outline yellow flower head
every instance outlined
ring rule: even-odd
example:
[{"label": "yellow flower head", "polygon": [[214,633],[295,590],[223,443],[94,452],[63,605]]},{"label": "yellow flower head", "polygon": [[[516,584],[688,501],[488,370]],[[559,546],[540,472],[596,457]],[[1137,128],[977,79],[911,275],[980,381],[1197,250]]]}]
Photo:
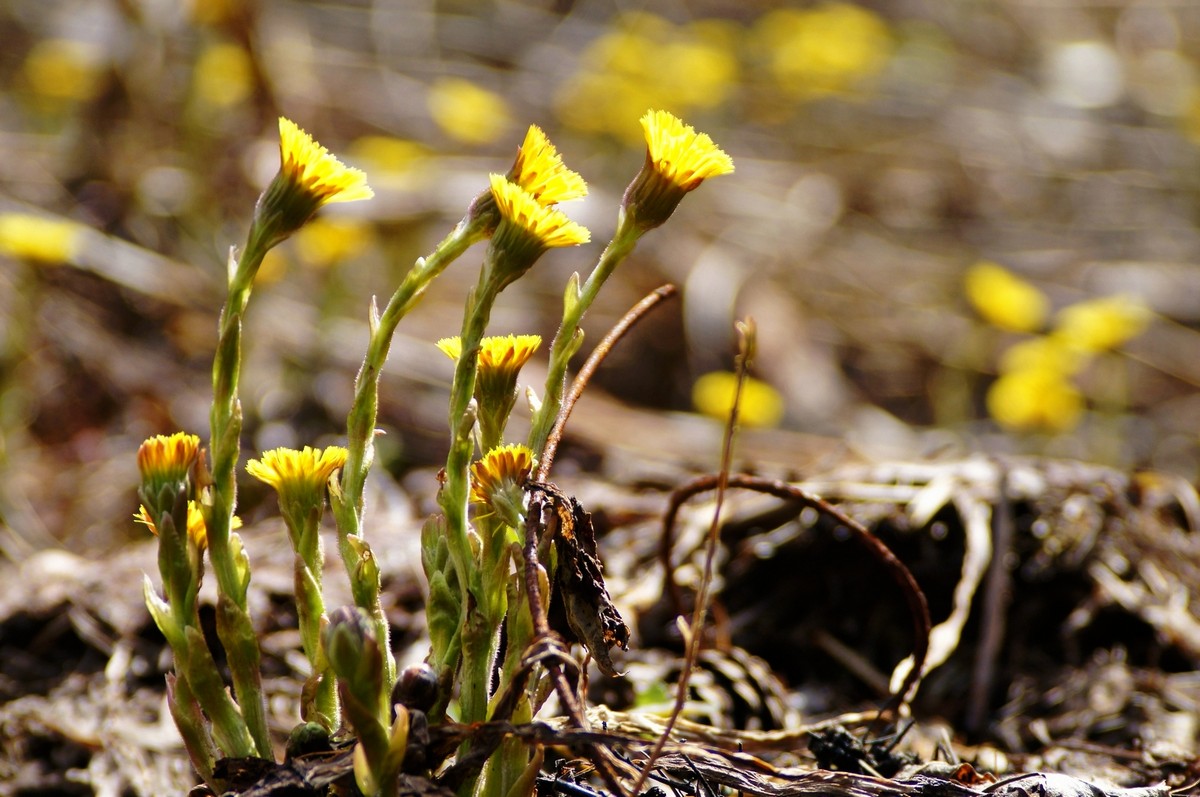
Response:
[{"label": "yellow flower head", "polygon": [[[479,354],[478,365],[480,372],[511,373],[515,376],[516,372],[533,356],[541,342],[540,336],[536,335],[509,335],[482,338]],[[461,355],[461,338],[456,336],[439,340],[437,346],[440,350],[456,362]]]},{"label": "yellow flower head", "polygon": [[[498,443],[517,397],[517,379],[521,368],[529,361],[540,345],[541,339],[538,335],[509,335],[482,338],[477,360],[474,394],[477,402],[484,445]],[[461,356],[461,338],[455,337],[440,340],[437,345],[440,350],[456,362]]]},{"label": "yellow flower head", "polygon": [[179,483],[185,481],[193,464],[197,460],[199,453],[199,436],[180,432],[170,435],[157,435],[144,441],[139,448],[137,456],[138,467],[142,477],[143,484],[152,484],[160,486],[169,483]]},{"label": "yellow flower head", "polygon": [[587,195],[587,184],[580,175],[564,165],[560,155],[541,129],[535,125],[531,125],[507,179],[523,188],[543,206],[549,206],[557,203],[581,198]]},{"label": "yellow flower head", "polygon": [[493,448],[484,458],[471,465],[471,497],[473,502],[486,506],[491,513],[498,514],[509,525],[517,525],[523,507],[524,485],[528,480],[534,466],[534,454],[525,445],[513,444]]},{"label": "yellow flower head", "polygon": [[79,250],[83,233],[87,229],[78,223],[21,213],[2,213],[0,217],[0,254],[44,264],[58,264],[72,261]]},{"label": "yellow flower head", "polygon": [[373,192],[367,184],[365,172],[343,165],[338,159],[290,120],[279,117],[281,169],[258,201],[257,218],[260,224],[273,225],[271,240],[276,243],[301,227],[319,208],[328,203],[356,201],[373,197]]},{"label": "yellow flower head", "polygon": [[981,316],[995,326],[1008,331],[1031,332],[1041,328],[1049,311],[1049,301],[1039,289],[996,263],[982,261],[969,268],[964,279],[967,299]]},{"label": "yellow flower head", "polygon": [[[188,501],[187,536],[202,550],[207,547],[207,532],[203,514],[198,505],[195,501]],[[157,526],[148,509],[143,504],[134,516],[135,521],[148,527],[151,532],[157,536],[158,532]],[[241,519],[235,516],[232,520],[232,528],[239,528],[243,525]]]},{"label": "yellow flower head", "polygon": [[694,190],[706,179],[734,172],[733,160],[716,145],[707,134],[699,133],[668,112],[650,110],[641,119],[647,145],[646,164],[625,192],[623,207],[641,229],[647,230],[660,225],[667,220],[687,192]]},{"label": "yellow flower head", "polygon": [[345,464],[348,454],[345,448],[333,445],[322,450],[306,446],[300,451],[287,448],[279,448],[262,453],[261,459],[251,459],[245,468],[254,477],[272,486],[278,495],[281,507],[289,507],[297,505],[318,506],[323,504],[327,484],[333,473]]},{"label": "yellow flower head", "polygon": [[1086,352],[1099,352],[1113,349],[1140,335],[1148,325],[1152,317],[1151,311],[1136,298],[1118,295],[1084,301],[1064,308],[1057,315],[1053,336],[1072,348]]},{"label": "yellow flower head", "polygon": [[571,220],[559,210],[542,205],[524,189],[501,175],[492,173],[490,177],[491,193],[500,213],[501,221],[492,239],[492,249],[497,255],[495,266],[500,289],[519,277],[548,249],[582,244],[590,240],[590,231]]}]

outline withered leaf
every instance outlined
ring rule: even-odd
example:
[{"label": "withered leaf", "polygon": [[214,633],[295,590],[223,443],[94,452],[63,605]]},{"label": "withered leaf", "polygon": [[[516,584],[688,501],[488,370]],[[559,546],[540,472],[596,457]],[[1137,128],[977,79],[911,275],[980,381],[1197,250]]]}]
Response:
[{"label": "withered leaf", "polygon": [[603,579],[603,568],[598,556],[591,517],[572,496],[568,496],[553,484],[529,482],[525,487],[530,493],[529,518],[546,518],[547,528],[543,531],[551,534],[558,562],[554,578],[555,586],[548,615],[551,627],[570,641],[583,644],[592,655],[601,671],[610,676],[619,675],[608,652],[614,645],[627,650],[629,629],[613,604]]}]

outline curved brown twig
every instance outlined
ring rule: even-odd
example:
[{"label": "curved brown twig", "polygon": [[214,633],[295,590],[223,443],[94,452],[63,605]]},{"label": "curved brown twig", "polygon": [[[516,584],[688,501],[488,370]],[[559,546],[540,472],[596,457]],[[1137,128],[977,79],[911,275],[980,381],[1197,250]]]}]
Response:
[{"label": "curved brown twig", "polygon": [[[812,508],[843,525],[885,566],[904,595],[911,617],[914,636],[912,668],[892,698],[891,705],[899,705],[921,675],[928,649],[931,624],[926,597],[909,570],[883,543],[861,524],[833,505],[787,482],[742,474],[728,476],[727,486],[768,494]],[[667,587],[674,601],[680,602],[679,588],[675,581],[671,556],[676,518],[682,505],[695,495],[717,489],[721,482],[721,474],[709,474],[692,480],[673,491],[664,520],[660,549],[660,560],[663,566]]]}]

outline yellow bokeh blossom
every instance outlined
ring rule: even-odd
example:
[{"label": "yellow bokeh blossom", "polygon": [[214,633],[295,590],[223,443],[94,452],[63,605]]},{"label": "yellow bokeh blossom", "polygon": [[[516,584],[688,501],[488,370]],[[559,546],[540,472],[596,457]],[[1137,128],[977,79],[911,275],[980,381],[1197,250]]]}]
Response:
[{"label": "yellow bokeh blossom", "polygon": [[362,171],[345,165],[290,120],[279,117],[281,164],[279,172],[258,201],[256,220],[270,230],[269,240],[276,242],[285,238],[305,223],[324,204],[369,199],[374,195]]},{"label": "yellow bokeh blossom", "polygon": [[685,194],[697,188],[705,179],[734,172],[733,160],[713,142],[707,134],[699,133],[669,112],[650,110],[641,119],[647,145],[647,157],[642,170],[626,190],[623,201],[623,209],[642,230],[660,226],[673,212]]},{"label": "yellow bokeh blossom", "polygon": [[1088,300],[1063,308],[1056,316],[1056,323],[1052,335],[1068,346],[1086,352],[1100,352],[1114,349],[1142,333],[1151,321],[1152,313],[1146,305],[1134,297],[1117,295]]},{"label": "yellow bokeh blossom", "polygon": [[249,99],[254,89],[254,69],[249,55],[242,46],[231,42],[219,42],[210,45],[203,50],[197,59],[193,75],[193,86],[197,100],[205,107],[218,110],[231,108]]},{"label": "yellow bokeh blossom", "polygon": [[[767,383],[752,377],[746,377],[739,407],[739,421],[742,425],[754,427],[775,427],[783,420],[785,407],[783,398],[777,390]],[[732,409],[737,387],[737,375],[730,372],[718,371],[702,375],[694,384],[692,393],[693,405],[700,413],[723,421],[727,419]]]},{"label": "yellow bokeh blossom", "polygon": [[1018,371],[1040,371],[1054,373],[1064,376],[1071,376],[1077,374],[1087,362],[1078,350],[1067,345],[1058,337],[1051,335],[1035,337],[1015,343],[1003,352],[1000,358],[999,370],[1002,374]]},{"label": "yellow bokeh blossom", "polygon": [[1016,430],[1059,432],[1069,431],[1077,425],[1083,413],[1084,401],[1080,391],[1061,373],[1039,368],[1029,368],[1002,374],[989,388],[986,399],[989,414],[1003,426]]},{"label": "yellow bokeh blossom", "polygon": [[894,48],[892,36],[885,21],[873,12],[858,5],[842,2],[830,2],[806,9],[790,8],[776,10],[762,16],[753,27],[751,38],[755,51],[764,54],[770,74],[781,91],[798,100],[847,93],[865,79],[878,74],[888,63]]},{"label": "yellow bokeh blossom", "polygon": [[968,269],[964,281],[966,295],[970,303],[982,317],[995,326],[1009,331],[1032,332],[1042,327],[1049,312],[1049,300],[1039,289],[996,263],[981,261]]},{"label": "yellow bokeh blossom", "polygon": [[485,144],[495,141],[509,127],[511,118],[507,104],[501,96],[464,79],[447,77],[437,80],[430,88],[428,98],[428,109],[435,123],[445,132],[457,140],[466,144]]},{"label": "yellow bokeh blossom", "polygon": [[49,38],[38,41],[31,49],[23,65],[23,75],[31,91],[43,98],[59,101],[78,101],[87,100],[97,95],[103,85],[103,62],[101,50],[94,45],[77,40]]},{"label": "yellow bokeh blossom", "polygon": [[587,195],[587,184],[580,175],[565,166],[557,150],[538,126],[531,125],[519,150],[508,179],[521,187],[544,206],[581,198]]},{"label": "yellow bokeh blossom", "polygon": [[681,113],[721,106],[739,84],[739,66],[735,55],[740,41],[740,29],[735,23],[712,19],[697,20],[678,26],[659,16],[644,12],[628,12],[619,16],[612,27],[583,50],[579,71],[562,83],[555,100],[560,117],[568,126],[590,133],[606,133],[636,144],[637,131],[627,123],[648,107],[669,107]]},{"label": "yellow bokeh blossom", "polygon": [[323,503],[328,482],[333,473],[345,464],[348,455],[347,448],[332,445],[321,450],[306,446],[301,450],[278,448],[264,452],[259,459],[250,459],[245,468],[249,474],[273,487],[279,498],[281,506],[290,507],[298,505],[319,506]]},{"label": "yellow bokeh blossom", "polygon": [[21,213],[0,213],[0,254],[43,264],[59,264],[73,261],[79,251],[86,228],[78,223]]},{"label": "yellow bokeh blossom", "polygon": [[370,245],[374,238],[372,225],[358,219],[342,218],[317,218],[299,230],[293,240],[296,252],[300,260],[311,266],[324,268],[358,256]]}]

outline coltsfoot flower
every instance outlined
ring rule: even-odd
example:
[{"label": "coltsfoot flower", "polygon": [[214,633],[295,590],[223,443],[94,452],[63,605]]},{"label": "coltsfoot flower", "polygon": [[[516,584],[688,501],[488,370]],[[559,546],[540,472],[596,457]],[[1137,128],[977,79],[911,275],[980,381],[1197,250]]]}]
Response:
[{"label": "coltsfoot flower", "polygon": [[659,226],[669,218],[685,194],[697,188],[705,179],[734,172],[733,159],[719,148],[707,134],[699,133],[669,112],[650,110],[640,119],[647,143],[647,157],[642,170],[626,190],[623,201],[623,210],[640,229],[647,230]]},{"label": "coltsfoot flower", "polygon": [[195,435],[181,432],[170,435],[157,435],[147,439],[140,445],[137,455],[138,468],[141,475],[141,487],[139,492],[143,502],[150,505],[153,512],[158,513],[171,510],[179,492],[188,489],[191,470],[200,455],[199,438]]},{"label": "coltsfoot flower", "polygon": [[[541,338],[537,335],[510,335],[504,336],[491,336],[482,338],[478,357],[476,395],[483,404],[491,397],[506,397],[513,392],[520,369],[530,360],[540,346]],[[456,336],[439,340],[437,345],[440,350],[453,360],[457,361],[461,355],[461,338]]]},{"label": "coltsfoot flower", "polygon": [[473,501],[486,507],[489,512],[499,515],[509,526],[517,526],[523,513],[524,487],[534,467],[534,454],[528,447],[518,444],[496,447],[471,466],[471,496]]},{"label": "coltsfoot flower", "polygon": [[497,292],[525,273],[547,249],[583,244],[590,240],[590,231],[571,220],[559,210],[541,205],[530,193],[501,175],[492,173],[490,177],[492,195],[500,212],[501,220],[492,240],[492,249],[496,254],[494,266]]},{"label": "coltsfoot flower", "polygon": [[587,185],[582,176],[565,166],[559,153],[540,128],[532,124],[519,150],[513,166],[507,177],[512,182],[522,187],[542,205],[547,206],[584,197],[587,193]]},{"label": "coltsfoot flower", "polygon": [[276,243],[297,230],[324,204],[368,199],[374,196],[363,171],[346,166],[293,122],[284,117],[279,118],[281,165],[277,174],[260,198],[256,210],[256,222],[270,229],[269,241]]},{"label": "coltsfoot flower", "polygon": [[[560,202],[583,198],[587,193],[587,186],[582,176],[565,166],[559,153],[540,128],[532,124],[505,179],[523,189],[539,204],[548,207]],[[490,187],[475,199],[468,212],[468,218],[491,232],[502,220],[494,193]]]},{"label": "coltsfoot flower", "polygon": [[254,477],[272,486],[278,495],[281,507],[287,508],[296,507],[323,506],[328,482],[333,473],[345,464],[348,455],[347,448],[333,445],[322,450],[306,446],[301,450],[279,448],[264,452],[259,459],[250,459],[245,469]]},{"label": "coltsfoot flower", "polygon": [[[482,445],[486,447],[499,444],[509,416],[516,402],[518,373],[535,353],[542,339],[536,335],[511,335],[486,337],[481,340],[477,361],[474,395],[478,405],[478,416],[482,437]],[[438,341],[438,348],[456,362],[461,356],[461,338],[453,337]]]}]

